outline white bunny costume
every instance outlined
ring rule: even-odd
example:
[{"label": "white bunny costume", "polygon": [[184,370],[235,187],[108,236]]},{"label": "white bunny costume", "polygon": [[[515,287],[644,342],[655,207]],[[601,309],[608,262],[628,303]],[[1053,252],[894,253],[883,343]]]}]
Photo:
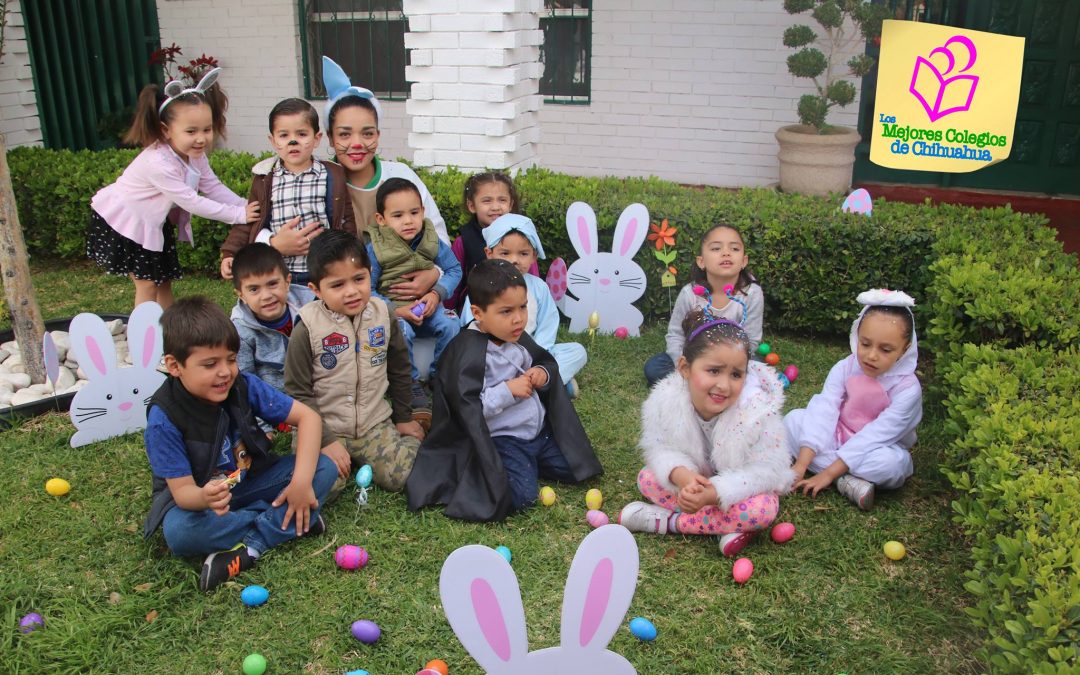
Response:
[{"label": "white bunny costume", "polygon": [[[793,410],[783,419],[788,433],[790,455],[797,458],[801,447],[811,448],[816,453],[808,469],[818,473],[840,458],[848,465],[850,474],[887,489],[899,488],[913,472],[913,464],[909,450],[916,441],[916,428],[922,418],[922,390],[915,373],[918,358],[917,337],[913,326],[910,346],[889,370],[876,378],[866,378],[859,364],[857,354],[859,324],[870,306],[881,305],[912,308],[914,300],[902,292],[875,290],[860,294],[857,299],[864,307],[852,325],[850,335],[851,354],[832,368],[821,392],[811,399],[806,409]],[[854,384],[860,386],[862,404],[877,393],[858,383],[874,379],[885,395],[881,412],[854,433],[844,427],[841,411]]]}]

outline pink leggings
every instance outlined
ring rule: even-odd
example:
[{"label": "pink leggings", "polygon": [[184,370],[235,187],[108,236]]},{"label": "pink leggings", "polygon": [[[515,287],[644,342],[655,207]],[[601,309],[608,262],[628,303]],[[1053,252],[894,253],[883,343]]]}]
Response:
[{"label": "pink leggings", "polygon": [[[779,507],[779,498],[772,494],[759,494],[733,505],[725,512],[717,506],[706,506],[694,513],[679,513],[675,521],[675,529],[682,534],[717,535],[739,532],[755,532],[766,528],[777,518]],[[638,474],[638,484],[641,494],[655,504],[674,512],[678,509],[677,495],[666,490],[648,468],[643,468]]]}]

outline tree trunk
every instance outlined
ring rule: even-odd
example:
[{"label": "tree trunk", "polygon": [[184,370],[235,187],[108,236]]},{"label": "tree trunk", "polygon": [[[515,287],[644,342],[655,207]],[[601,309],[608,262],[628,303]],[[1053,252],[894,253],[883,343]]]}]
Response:
[{"label": "tree trunk", "polygon": [[23,234],[19,221],[6,154],[6,140],[0,133],[0,273],[3,279],[3,287],[16,339],[19,345],[25,371],[30,377],[32,383],[38,384],[46,382],[46,374],[43,360],[42,345],[44,325],[31,278]]}]

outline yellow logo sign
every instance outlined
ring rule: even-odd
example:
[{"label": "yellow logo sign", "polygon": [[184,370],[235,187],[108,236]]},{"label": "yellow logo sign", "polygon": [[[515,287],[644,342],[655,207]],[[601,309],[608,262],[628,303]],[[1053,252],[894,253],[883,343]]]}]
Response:
[{"label": "yellow logo sign", "polygon": [[1024,52],[1024,38],[923,23],[890,20],[883,23],[870,158],[877,165],[899,169],[958,173],[975,171],[1006,159],[1011,154]]}]

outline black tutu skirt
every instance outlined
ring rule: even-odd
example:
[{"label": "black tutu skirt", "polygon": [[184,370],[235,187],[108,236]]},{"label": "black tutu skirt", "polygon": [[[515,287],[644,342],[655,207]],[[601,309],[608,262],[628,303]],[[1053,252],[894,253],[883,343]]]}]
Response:
[{"label": "black tutu skirt", "polygon": [[141,280],[149,280],[158,284],[182,278],[176,245],[176,234],[175,227],[167,221],[163,225],[164,243],[162,252],[148,250],[117,232],[97,212],[93,210],[87,230],[86,245],[86,254],[109,274],[128,276]]}]

